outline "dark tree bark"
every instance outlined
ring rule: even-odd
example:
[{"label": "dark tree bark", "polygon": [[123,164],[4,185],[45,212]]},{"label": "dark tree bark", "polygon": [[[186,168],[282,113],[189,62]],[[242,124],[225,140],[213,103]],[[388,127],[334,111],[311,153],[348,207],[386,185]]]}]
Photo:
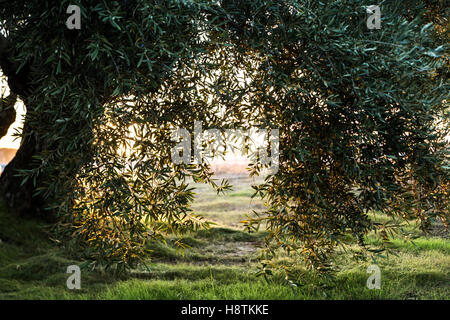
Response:
[{"label": "dark tree bark", "polygon": [[[5,99],[0,102],[0,138],[6,135],[9,128],[15,120],[16,114],[14,107],[17,97],[16,93],[13,93]],[[7,41],[5,37],[0,34],[0,67],[4,70],[5,74],[8,73],[12,73],[11,63],[8,58],[9,50],[9,46]]]},{"label": "dark tree bark", "polygon": [[[8,164],[0,178],[0,196],[11,209],[21,215],[42,215],[45,202],[40,197],[34,196],[35,187],[34,182],[30,179],[22,184],[22,178],[17,175],[19,169],[24,170],[31,169],[33,161],[33,157],[40,149],[38,138],[36,136],[27,134],[30,129],[26,118],[23,130],[24,137],[14,159]],[[30,68],[27,64],[18,72],[19,67],[12,58],[14,53],[7,38],[0,34],[0,67],[3,72],[8,78],[8,83],[11,93],[9,97],[3,101],[3,105],[8,105],[0,114],[0,138],[5,135],[8,129],[15,119],[15,115],[14,104],[18,95],[23,100],[28,110],[32,107],[27,102],[28,98],[32,93],[32,89],[30,86]]]},{"label": "dark tree bark", "polygon": [[[8,206],[21,215],[30,215],[39,216],[43,215],[43,209],[45,204],[42,198],[37,196],[34,196],[35,186],[31,178],[22,185],[22,178],[17,176],[17,170],[24,170],[31,169],[32,165],[33,156],[38,152],[39,144],[35,136],[23,138],[21,145],[14,158],[7,166],[0,178],[0,191],[1,195]],[[24,129],[24,133],[26,133],[27,127],[25,122]]]},{"label": "dark tree bark", "polygon": [[11,94],[0,102],[0,138],[6,135],[10,126],[14,123],[16,117],[16,113],[14,107],[17,97],[15,94]]}]

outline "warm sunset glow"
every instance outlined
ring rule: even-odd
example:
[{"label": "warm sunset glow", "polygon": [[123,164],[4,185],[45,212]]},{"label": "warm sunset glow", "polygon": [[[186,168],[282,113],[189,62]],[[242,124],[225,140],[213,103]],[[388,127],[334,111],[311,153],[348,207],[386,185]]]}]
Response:
[{"label": "warm sunset glow", "polygon": [[20,101],[15,105],[16,113],[16,121],[11,126],[8,131],[7,135],[0,139],[0,148],[7,148],[18,149],[20,145],[20,141],[21,141],[20,137],[15,137],[15,133],[21,132],[20,131],[23,125],[23,118],[25,114],[25,108],[22,102]]}]

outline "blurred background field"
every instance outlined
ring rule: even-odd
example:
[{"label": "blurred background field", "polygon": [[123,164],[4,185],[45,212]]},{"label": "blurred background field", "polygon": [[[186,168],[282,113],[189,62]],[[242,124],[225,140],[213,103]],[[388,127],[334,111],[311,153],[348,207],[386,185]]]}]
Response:
[{"label": "blurred background field", "polygon": [[259,197],[251,198],[254,191],[250,186],[261,183],[263,180],[261,177],[251,178],[247,176],[243,173],[223,174],[217,175],[217,179],[227,179],[233,187],[233,190],[223,195],[218,196],[216,192],[209,186],[204,184],[194,183],[191,185],[196,188],[196,193],[195,201],[192,208],[195,213],[199,214],[212,221],[221,227],[242,228],[242,221],[246,219],[246,215],[256,211],[261,212],[265,208],[262,201]]}]

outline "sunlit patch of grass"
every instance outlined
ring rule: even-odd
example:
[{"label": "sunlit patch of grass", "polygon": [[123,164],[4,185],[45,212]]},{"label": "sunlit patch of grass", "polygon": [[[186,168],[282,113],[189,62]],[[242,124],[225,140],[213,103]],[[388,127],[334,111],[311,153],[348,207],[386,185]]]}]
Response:
[{"label": "sunlit patch of grass", "polygon": [[197,191],[196,200],[192,206],[194,212],[203,216],[207,219],[222,227],[242,228],[242,221],[246,219],[246,215],[252,215],[253,210],[260,212],[264,211],[264,206],[262,200],[257,197],[251,198],[254,192],[250,185],[252,183],[261,183],[263,179],[253,179],[246,177],[235,179],[230,179],[230,182],[233,186],[233,190],[225,193],[218,196],[211,187],[200,183],[193,184]]},{"label": "sunlit patch of grass", "polygon": [[255,190],[249,189],[243,189],[245,190],[241,191],[232,192],[227,196],[235,198],[236,197],[249,198],[253,195],[254,191]]},{"label": "sunlit patch of grass", "polygon": [[[397,250],[415,253],[425,251],[439,251],[445,254],[450,255],[450,240],[441,238],[427,237],[420,237],[415,239],[407,240],[398,238],[394,238],[389,241],[392,243],[392,248]],[[372,237],[368,239],[367,244],[380,245],[381,241]]]},{"label": "sunlit patch of grass", "polygon": [[260,279],[253,279],[250,281],[241,281],[225,284],[219,282],[212,277],[211,279],[204,279],[192,281],[180,280],[175,282],[158,280],[154,281],[139,281],[135,280],[128,282],[121,283],[113,288],[108,288],[108,291],[100,298],[111,299],[171,299],[176,300],[180,299],[193,300],[197,299],[208,300],[225,299],[229,300],[236,299],[294,299],[294,292],[288,287],[281,285],[269,285]]}]

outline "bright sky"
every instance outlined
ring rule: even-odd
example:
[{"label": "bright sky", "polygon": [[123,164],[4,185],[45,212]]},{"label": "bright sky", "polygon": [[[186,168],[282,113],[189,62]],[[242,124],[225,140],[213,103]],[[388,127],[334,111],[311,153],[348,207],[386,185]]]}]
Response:
[{"label": "bright sky", "polygon": [[[15,105],[16,113],[16,120],[13,125],[9,129],[7,135],[0,139],[0,148],[13,148],[18,149],[20,145],[20,138],[13,137],[13,135],[18,129],[22,127],[23,123],[23,117],[25,114],[26,110],[22,102],[18,101]],[[0,72],[1,81],[0,79],[0,97],[4,97],[6,98],[9,94],[9,89],[6,81]]]}]

